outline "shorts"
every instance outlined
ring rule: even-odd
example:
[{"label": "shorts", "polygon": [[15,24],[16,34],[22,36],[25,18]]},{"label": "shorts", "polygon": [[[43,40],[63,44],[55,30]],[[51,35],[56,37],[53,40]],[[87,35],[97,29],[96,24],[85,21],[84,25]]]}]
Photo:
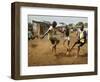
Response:
[{"label": "shorts", "polygon": [[82,42],[79,40],[75,43],[80,45],[78,45],[78,47],[82,47],[86,42],[87,41]]},{"label": "shorts", "polygon": [[70,37],[68,36],[63,39],[67,40],[70,40]]},{"label": "shorts", "polygon": [[59,42],[59,40],[55,37],[51,37],[53,38],[49,38],[49,39],[52,44],[56,44],[54,43],[58,44]]}]

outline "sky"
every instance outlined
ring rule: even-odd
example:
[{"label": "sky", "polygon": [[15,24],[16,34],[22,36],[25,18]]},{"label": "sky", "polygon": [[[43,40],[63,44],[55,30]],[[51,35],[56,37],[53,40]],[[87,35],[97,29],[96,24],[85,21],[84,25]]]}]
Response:
[{"label": "sky", "polygon": [[32,20],[39,21],[49,21],[51,23],[54,21],[56,21],[58,25],[60,22],[64,22],[66,24],[74,23],[75,24],[79,22],[83,22],[86,23],[87,22],[88,24],[88,18],[86,17],[73,17],[69,16],[71,17],[67,16],[48,16],[44,15],[46,16],[40,15],[28,15],[28,22],[31,23],[32,23]]}]

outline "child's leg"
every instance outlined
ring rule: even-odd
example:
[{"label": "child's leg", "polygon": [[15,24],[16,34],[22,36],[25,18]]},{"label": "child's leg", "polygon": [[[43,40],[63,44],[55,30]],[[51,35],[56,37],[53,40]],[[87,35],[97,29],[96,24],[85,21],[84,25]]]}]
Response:
[{"label": "child's leg", "polygon": [[80,42],[79,46],[78,44],[77,56],[79,56],[80,48],[86,43],[84,42],[85,43]]},{"label": "child's leg", "polygon": [[55,56],[56,52],[56,47],[59,42],[60,41],[56,38],[51,38],[50,41],[52,45],[52,52]]},{"label": "child's leg", "polygon": [[77,55],[74,57],[78,57],[79,55],[80,50],[80,46],[79,44],[77,51]]},{"label": "child's leg", "polygon": [[[66,37],[63,43],[63,45],[66,49],[66,54],[70,54],[68,53],[67,53],[69,49],[69,46],[70,42],[69,37]],[[66,41],[67,44],[65,44]]]},{"label": "child's leg", "polygon": [[69,48],[70,41],[70,37],[68,35],[68,41],[67,44]]},{"label": "child's leg", "polygon": [[57,45],[56,43],[53,47],[54,51],[54,55],[56,55],[56,45]]},{"label": "child's leg", "polygon": [[53,46],[53,44],[51,49],[53,54],[54,51]]},{"label": "child's leg", "polygon": [[56,39],[54,44],[53,47],[54,55],[56,55],[56,47],[59,43],[59,41],[60,40]]},{"label": "child's leg", "polygon": [[58,44],[54,43],[56,44],[52,44],[52,52],[55,56],[56,52],[56,45]]},{"label": "child's leg", "polygon": [[[63,43],[63,45],[66,49],[66,52],[64,53],[68,54],[68,48],[69,48],[67,39],[65,39]],[[66,43],[68,44],[65,44]]]},{"label": "child's leg", "polygon": [[70,40],[67,40],[67,49],[66,53],[70,55],[70,50],[69,43],[70,45]]},{"label": "child's leg", "polygon": [[65,39],[63,43],[63,46],[67,48],[65,45],[65,42],[68,40]]},{"label": "child's leg", "polygon": [[68,38],[67,46],[68,46],[67,50],[69,51],[69,47],[70,41]]},{"label": "child's leg", "polygon": [[70,47],[70,51],[71,51],[78,42],[75,42],[73,46],[72,47],[71,49]]},{"label": "child's leg", "polygon": [[55,56],[56,52],[56,40],[55,42],[54,38],[52,38],[50,39],[52,46],[52,52]]},{"label": "child's leg", "polygon": [[70,43],[70,40],[68,40],[68,47]]}]

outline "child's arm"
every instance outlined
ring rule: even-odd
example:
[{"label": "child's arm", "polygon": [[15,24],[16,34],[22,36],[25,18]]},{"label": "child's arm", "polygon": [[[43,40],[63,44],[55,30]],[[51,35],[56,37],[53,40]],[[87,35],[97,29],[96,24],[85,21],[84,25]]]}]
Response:
[{"label": "child's arm", "polygon": [[58,28],[56,28],[57,30],[58,31],[62,33],[64,33],[64,31],[63,31]]}]

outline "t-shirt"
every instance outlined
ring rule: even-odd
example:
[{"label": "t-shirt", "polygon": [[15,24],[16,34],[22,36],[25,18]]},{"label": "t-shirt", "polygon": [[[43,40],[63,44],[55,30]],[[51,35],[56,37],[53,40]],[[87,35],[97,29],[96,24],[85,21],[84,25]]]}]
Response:
[{"label": "t-shirt", "polygon": [[48,39],[55,37],[56,37],[56,29],[51,26],[50,27],[48,30],[49,31],[48,34]]},{"label": "t-shirt", "polygon": [[82,32],[80,29],[79,34],[79,36],[80,42],[84,43],[86,39],[86,31],[83,30]]}]

